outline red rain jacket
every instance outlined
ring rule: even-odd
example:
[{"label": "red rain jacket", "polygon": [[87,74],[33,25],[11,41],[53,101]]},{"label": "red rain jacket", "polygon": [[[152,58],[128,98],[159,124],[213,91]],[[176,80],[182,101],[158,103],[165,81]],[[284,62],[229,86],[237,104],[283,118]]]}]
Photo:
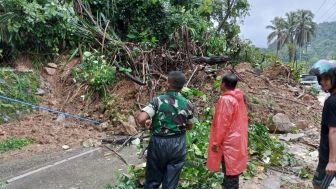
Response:
[{"label": "red rain jacket", "polygon": [[[243,97],[243,93],[238,89],[234,89],[236,90],[226,92],[221,95],[216,105],[216,108],[211,127],[209,140],[208,153],[207,168],[211,171],[217,172],[220,171],[220,165],[222,161],[222,157],[224,157],[226,175],[232,175],[232,176],[241,174],[246,168],[247,163],[248,159],[248,152],[247,148],[248,144],[248,119],[247,112]],[[213,145],[218,145],[218,152],[214,152],[212,149]]]}]

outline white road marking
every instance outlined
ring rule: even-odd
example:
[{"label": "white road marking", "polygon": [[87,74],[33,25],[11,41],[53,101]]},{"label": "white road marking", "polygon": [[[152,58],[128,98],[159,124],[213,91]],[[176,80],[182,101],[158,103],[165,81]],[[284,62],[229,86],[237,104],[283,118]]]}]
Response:
[{"label": "white road marking", "polygon": [[82,153],[65,159],[54,163],[37,169],[26,173],[15,177],[7,180],[7,181],[5,182],[10,183],[23,178],[36,173],[47,169],[61,164],[77,158],[85,155],[96,151],[102,148],[96,148]]}]

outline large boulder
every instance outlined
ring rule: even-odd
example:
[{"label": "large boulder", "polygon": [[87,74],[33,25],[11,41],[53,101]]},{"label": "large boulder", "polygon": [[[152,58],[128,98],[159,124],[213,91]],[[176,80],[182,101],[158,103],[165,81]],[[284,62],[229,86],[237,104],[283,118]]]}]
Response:
[{"label": "large boulder", "polygon": [[44,69],[47,74],[51,76],[55,75],[57,70],[53,68],[45,67]]},{"label": "large boulder", "polygon": [[277,114],[273,116],[272,121],[273,121],[273,125],[270,129],[271,132],[286,133],[291,132],[291,130],[295,127],[293,123],[290,120],[288,116],[282,113],[277,113]]},{"label": "large boulder", "polygon": [[133,116],[129,116],[128,120],[127,122],[121,121],[122,124],[124,128],[126,133],[129,135],[134,135],[138,133],[137,129],[136,129],[137,127],[135,119]]}]

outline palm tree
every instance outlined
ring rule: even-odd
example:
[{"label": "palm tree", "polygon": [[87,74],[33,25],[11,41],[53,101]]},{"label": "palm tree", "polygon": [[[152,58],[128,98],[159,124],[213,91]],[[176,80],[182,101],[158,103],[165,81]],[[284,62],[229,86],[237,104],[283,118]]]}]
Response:
[{"label": "palm tree", "polygon": [[286,17],[285,34],[285,39],[284,41],[287,45],[289,61],[294,63],[295,56],[296,52],[295,35],[296,26],[297,20],[297,14],[294,12],[288,12],[290,13],[286,13]]},{"label": "palm tree", "polygon": [[268,35],[268,43],[272,43],[276,42],[277,46],[277,56],[279,50],[286,44],[288,51],[289,62],[293,62],[293,66],[296,59],[296,52],[297,46],[301,48],[306,47],[306,53],[307,51],[307,47],[315,33],[317,25],[313,20],[314,15],[311,11],[305,10],[297,10],[299,11],[286,13],[285,18],[276,17],[271,21],[272,25],[265,27],[274,31]]},{"label": "palm tree", "polygon": [[317,26],[318,25],[314,22],[313,21],[314,15],[311,11],[307,10],[298,10],[297,13],[297,24],[295,30],[295,43],[301,48],[300,55],[300,60],[301,58],[302,47],[306,47],[306,52],[307,54],[307,49],[308,43],[310,43],[312,39],[312,38],[315,34]]},{"label": "palm tree", "polygon": [[274,30],[267,36],[268,44],[270,44],[276,42],[276,51],[277,57],[279,51],[283,46],[286,38],[285,33],[285,28],[286,22],[283,18],[279,17],[275,17],[274,20],[271,21],[272,25],[269,25],[265,27],[268,29]]}]

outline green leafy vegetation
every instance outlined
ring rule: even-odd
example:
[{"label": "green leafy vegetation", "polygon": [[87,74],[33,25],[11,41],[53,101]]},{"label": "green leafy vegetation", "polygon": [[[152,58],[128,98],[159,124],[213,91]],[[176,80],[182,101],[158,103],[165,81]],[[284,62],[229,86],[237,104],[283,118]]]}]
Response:
[{"label": "green leafy vegetation", "polygon": [[[40,85],[40,79],[35,73],[31,72],[16,72],[8,68],[0,68],[0,95],[6,96],[12,98],[21,100],[29,103],[36,104],[39,102],[39,98],[36,94],[37,90]],[[0,99],[0,123],[6,122],[21,115],[26,112],[29,112],[32,108],[16,102],[7,101],[9,100]]]},{"label": "green leafy vegetation", "polygon": [[[195,125],[193,130],[187,133],[187,150],[186,163],[181,174],[179,188],[213,188],[220,185],[223,179],[223,173],[210,173],[205,166],[207,155],[208,139],[213,111],[213,108],[207,108],[203,117],[203,120]],[[257,173],[256,169],[259,165],[266,168],[271,166],[282,167],[293,165],[295,165],[296,162],[292,154],[287,151],[284,144],[273,137],[269,135],[267,127],[259,124],[251,124],[249,127],[249,161],[247,169],[243,176],[247,179],[253,177]],[[115,187],[116,189],[133,188],[141,188],[140,181],[144,179],[145,174],[143,168],[132,166],[128,169],[128,174],[122,174],[119,178],[118,182]]]},{"label": "green leafy vegetation", "polygon": [[249,126],[249,154],[252,158],[254,157],[261,158],[265,166],[279,166],[283,167],[291,165],[293,165],[296,163],[294,158],[292,154],[288,152],[285,148],[284,143],[283,143],[279,141],[275,138],[270,136],[268,130],[268,128],[262,125],[258,124],[252,124],[250,125]]},{"label": "green leafy vegetation", "polygon": [[312,86],[310,87],[309,88],[309,92],[311,92],[314,96],[318,96],[320,92],[320,91],[316,86]]},{"label": "green leafy vegetation", "polygon": [[[2,0],[0,7],[1,24],[0,41],[7,44],[17,51],[35,53],[58,53],[76,47],[79,43],[86,48],[101,49],[105,44],[108,49],[115,51],[122,50],[123,41],[135,42],[153,49],[157,45],[166,45],[174,49],[180,44],[174,44],[177,36],[173,34],[181,27],[187,27],[189,41],[198,45],[207,46],[202,53],[206,55],[237,52],[239,43],[238,35],[240,31],[238,22],[248,14],[249,4],[247,0],[221,0],[211,1],[207,0],[185,1],[172,1],[160,0],[146,1],[136,0],[80,1],[30,1]],[[220,24],[215,27],[215,22]]]},{"label": "green leafy vegetation", "polygon": [[84,52],[84,54],[83,63],[78,66],[73,70],[72,75],[76,82],[82,82],[80,83],[86,82],[96,91],[105,92],[107,87],[111,86],[116,80],[116,68],[107,63],[106,58],[102,55],[100,56],[90,52]]},{"label": "green leafy vegetation", "polygon": [[16,0],[0,0],[0,41],[7,44],[12,47],[16,54],[20,52],[40,53],[52,55],[58,54],[60,50],[64,50],[68,47],[72,47],[74,44],[74,37],[73,33],[74,29],[74,23],[76,23],[76,16],[74,16],[74,9],[70,4],[65,2],[61,3],[57,0],[43,1],[30,1],[24,0],[20,1]]},{"label": "green leafy vegetation", "polygon": [[0,153],[2,153],[10,150],[21,149],[26,146],[30,144],[32,144],[35,142],[31,139],[25,138],[8,138],[1,141],[0,142]]},{"label": "green leafy vegetation", "polygon": [[205,96],[205,94],[203,92],[196,88],[192,88],[184,87],[183,89],[182,87],[181,93],[184,97],[188,98],[189,97],[194,96],[198,97]]},{"label": "green leafy vegetation", "polygon": [[132,107],[129,107],[129,109],[126,109],[124,108],[123,99],[124,101],[123,97],[111,94],[109,94],[105,96],[102,101],[103,107],[104,115],[108,117],[112,122],[125,121],[127,120],[127,116],[125,115],[129,115],[131,112]]}]

